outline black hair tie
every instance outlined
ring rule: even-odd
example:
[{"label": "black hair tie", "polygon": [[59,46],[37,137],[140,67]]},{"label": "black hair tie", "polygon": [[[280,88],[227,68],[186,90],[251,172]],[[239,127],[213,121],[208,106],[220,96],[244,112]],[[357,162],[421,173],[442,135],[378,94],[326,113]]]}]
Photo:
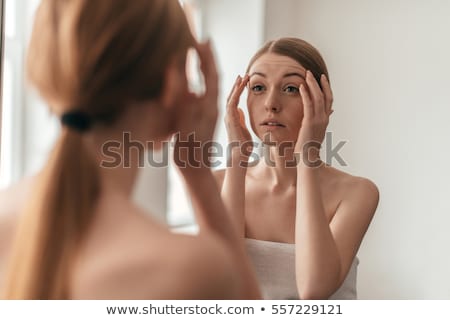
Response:
[{"label": "black hair tie", "polygon": [[66,126],[70,128],[74,129],[79,132],[85,132],[89,130],[91,128],[92,124],[92,120],[89,115],[82,111],[70,111],[65,113],[64,113],[61,118],[61,123]]}]

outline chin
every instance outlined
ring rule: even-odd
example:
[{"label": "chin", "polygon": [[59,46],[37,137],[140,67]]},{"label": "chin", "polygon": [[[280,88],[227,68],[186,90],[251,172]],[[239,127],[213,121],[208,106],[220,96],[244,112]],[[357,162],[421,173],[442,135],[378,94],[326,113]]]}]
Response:
[{"label": "chin", "polygon": [[260,134],[258,134],[258,136],[263,143],[270,146],[275,145],[285,144],[288,145],[292,144],[292,146],[294,146],[296,141],[297,140],[293,139],[287,135],[280,132],[274,131],[267,131],[269,132],[264,132]]}]

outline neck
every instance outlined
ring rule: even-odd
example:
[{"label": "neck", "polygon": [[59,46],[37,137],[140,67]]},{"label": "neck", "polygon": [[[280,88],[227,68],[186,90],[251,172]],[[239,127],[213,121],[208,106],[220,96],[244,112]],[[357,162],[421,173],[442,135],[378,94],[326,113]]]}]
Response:
[{"label": "neck", "polygon": [[167,124],[161,112],[161,107],[149,105],[144,106],[138,105],[134,105],[128,106],[119,119],[112,126],[104,127],[99,127],[86,137],[87,142],[96,158],[99,164],[102,188],[106,192],[119,193],[126,197],[131,197],[139,169],[145,165],[146,157],[146,152],[160,148],[163,140],[161,136],[167,135]]},{"label": "neck", "polygon": [[295,157],[294,150],[293,148],[285,148],[277,146],[270,146],[264,145],[264,154],[263,165],[266,169],[270,177],[273,182],[273,186],[282,187],[291,187],[297,185],[297,172],[298,166],[303,164],[297,164],[297,160],[298,161]]},{"label": "neck", "polygon": [[270,177],[273,182],[273,186],[284,187],[296,186],[296,179],[297,173],[294,158],[293,150],[282,150],[277,146],[270,146],[264,145],[264,156],[263,163]]},{"label": "neck", "polygon": [[138,170],[140,159],[143,155],[139,155],[137,150],[131,150],[125,146],[123,133],[116,136],[108,135],[108,139],[104,139],[99,135],[86,137],[91,150],[94,154],[100,170],[100,175],[102,190],[105,194],[112,192],[116,194],[119,193],[126,197],[131,197]]}]

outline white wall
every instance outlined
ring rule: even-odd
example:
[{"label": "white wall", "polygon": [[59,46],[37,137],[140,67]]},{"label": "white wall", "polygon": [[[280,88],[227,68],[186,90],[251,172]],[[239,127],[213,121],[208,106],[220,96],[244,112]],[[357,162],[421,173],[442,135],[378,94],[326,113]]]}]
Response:
[{"label": "white wall", "polygon": [[[221,105],[221,111],[216,136],[220,141],[226,141],[226,130],[223,122],[225,103],[227,97],[238,75],[244,76],[249,60],[264,41],[264,29],[263,31],[265,8],[264,1],[260,0],[201,0],[203,15],[203,30],[205,38],[211,37],[214,45],[220,76],[220,94],[219,101]],[[243,95],[240,102],[243,106],[246,100],[245,95]]]},{"label": "white wall", "polygon": [[450,118],[450,37],[450,1],[439,0],[425,1],[416,0],[378,1],[344,0],[338,1],[266,0],[266,38],[294,35],[311,42],[320,50],[328,64],[335,98],[334,111],[329,130],[333,132],[333,140],[349,140],[341,153],[349,166],[342,169],[353,174],[369,177],[378,185],[381,195],[380,204],[373,222],[359,252],[360,264],[358,282],[359,296],[364,299],[450,299],[450,234],[449,169],[450,150],[448,140],[450,128],[447,124]]},{"label": "white wall", "polygon": [[[297,36],[311,42],[320,50],[328,64],[335,98],[334,111],[329,129],[333,134],[334,145],[341,140],[348,141],[340,153],[349,166],[343,167],[333,164],[350,173],[370,178],[378,185],[381,195],[379,207],[359,252],[360,261],[358,283],[359,297],[363,299],[450,299],[450,257],[447,253],[450,242],[450,233],[446,230],[450,222],[450,203],[445,201],[450,189],[446,183],[450,175],[446,160],[450,158],[450,151],[446,139],[450,134],[450,127],[445,125],[450,116],[450,81],[448,76],[450,72],[450,44],[446,30],[450,30],[450,1],[441,0],[423,1],[417,0],[377,1],[343,0],[339,1],[275,0],[230,1],[218,0],[203,1],[206,17],[203,26],[213,38],[222,74],[222,95],[220,102],[224,102],[237,74],[242,73],[249,59],[260,45],[266,40],[284,36]],[[225,128],[220,122],[217,137],[226,142]]]},{"label": "white wall", "polygon": [[[249,59],[263,42],[264,9],[265,11],[264,1],[258,0],[248,0],[244,1],[238,0],[192,0],[201,10],[201,32],[200,37],[203,41],[211,37],[215,53],[216,61],[220,77],[220,94],[219,98],[220,112],[215,137],[225,147],[227,138],[224,120],[225,101],[238,75],[244,75]],[[169,187],[168,212],[168,220],[170,224],[174,225],[194,223],[194,219],[191,206],[188,200],[180,178],[175,175],[173,170],[169,170],[170,183]],[[224,167],[226,162],[225,149],[222,157],[217,158],[221,163],[220,167]],[[245,104],[245,94],[241,99],[241,103]],[[242,37],[245,33],[246,37]]]},{"label": "white wall", "polygon": [[[450,193],[447,181],[450,176],[450,170],[446,163],[450,156],[447,139],[450,135],[450,126],[445,125],[450,118],[450,61],[450,42],[447,30],[450,30],[450,1],[428,0],[367,1],[354,0],[326,1],[322,0],[197,0],[204,10],[203,20],[205,35],[213,36],[222,78],[222,106],[237,75],[243,73],[249,59],[266,39],[287,35],[301,37],[313,43],[322,53],[328,64],[335,96],[335,110],[329,130],[334,133],[334,141],[349,140],[341,154],[350,166],[342,169],[351,173],[368,177],[375,181],[382,193],[378,211],[360,250],[359,287],[360,298],[384,299],[450,299],[450,257],[447,252],[450,242],[450,202],[445,200]],[[41,147],[34,141],[42,141],[42,137],[31,132],[43,132],[29,128],[23,135],[27,146]],[[219,140],[226,141],[226,132],[221,118],[217,134]],[[144,191],[158,184],[164,177],[154,180],[147,177],[144,184],[153,180],[153,185],[144,186]],[[43,112],[39,112],[39,120],[49,116]],[[26,169],[32,170],[34,166],[25,164]],[[165,211],[163,204],[157,211]],[[146,192],[137,194],[145,197]]]}]

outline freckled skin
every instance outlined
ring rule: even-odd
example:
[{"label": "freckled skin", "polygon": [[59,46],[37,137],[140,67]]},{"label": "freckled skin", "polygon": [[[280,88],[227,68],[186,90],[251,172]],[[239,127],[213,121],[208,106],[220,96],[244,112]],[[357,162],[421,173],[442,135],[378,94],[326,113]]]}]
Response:
[{"label": "freckled skin", "polygon": [[[222,196],[238,228],[245,237],[262,240],[295,244],[296,279],[299,296],[305,299],[326,299],[337,290],[347,274],[377,207],[379,194],[376,186],[368,179],[353,176],[322,163],[317,151],[303,153],[297,166],[290,167],[286,164],[292,159],[294,148],[289,155],[280,153],[280,143],[295,144],[295,151],[299,153],[308,141],[322,142],[332,110],[332,91],[325,76],[320,77],[320,87],[312,73],[291,58],[267,52],[259,57],[250,68],[247,86],[248,90],[247,104],[252,129],[261,140],[275,142],[269,149],[272,166],[262,159],[256,165],[245,168],[234,165],[216,173],[216,178],[222,189]],[[236,86],[243,86],[239,81],[234,87],[226,109],[233,110],[233,102],[237,104],[241,90],[236,90]],[[228,136],[239,137],[238,132],[246,132],[242,125],[228,125],[227,129],[240,128]],[[305,164],[313,158],[323,165],[314,168]],[[241,136],[237,141],[245,141],[245,136]],[[270,125],[269,121],[283,126]]]},{"label": "freckled skin", "polygon": [[272,141],[296,141],[303,117],[303,106],[300,94],[298,89],[301,84],[307,85],[304,79],[306,74],[306,70],[294,60],[288,57],[272,54],[265,54],[256,61],[249,71],[250,77],[248,85],[248,93],[247,104],[250,117],[251,126],[256,135],[262,140],[264,135],[269,132],[268,128],[260,125],[264,119],[271,118],[275,118],[286,127],[270,131]]}]

